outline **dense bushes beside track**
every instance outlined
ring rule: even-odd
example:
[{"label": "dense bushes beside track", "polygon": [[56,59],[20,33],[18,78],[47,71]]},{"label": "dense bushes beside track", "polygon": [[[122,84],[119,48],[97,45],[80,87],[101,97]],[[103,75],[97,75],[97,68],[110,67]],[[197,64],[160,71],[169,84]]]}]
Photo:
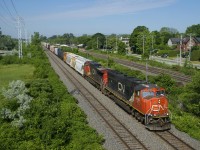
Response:
[{"label": "dense bushes beside track", "polygon": [[[82,110],[78,107],[74,98],[68,93],[66,88],[55,73],[51,67],[41,47],[33,45],[26,49],[30,50],[26,54],[31,53],[31,57],[27,63],[32,63],[35,67],[34,76],[32,80],[25,84],[27,89],[28,89],[25,93],[32,97],[31,101],[28,108],[23,115],[24,121],[20,127],[13,126],[12,119],[7,119],[2,117],[2,113],[0,119],[0,147],[3,149],[21,149],[19,150],[28,149],[73,149],[77,150],[88,149],[103,149],[101,145],[103,141],[102,137],[97,135],[96,131],[88,126],[85,115]],[[14,97],[9,100],[7,98],[3,98],[0,103],[0,111],[2,112],[2,108],[6,108],[12,110],[10,111],[15,112],[19,106],[16,102],[16,97]],[[11,62],[15,64],[15,61]],[[10,90],[7,87],[6,90]],[[16,116],[17,120],[19,118]]]}]

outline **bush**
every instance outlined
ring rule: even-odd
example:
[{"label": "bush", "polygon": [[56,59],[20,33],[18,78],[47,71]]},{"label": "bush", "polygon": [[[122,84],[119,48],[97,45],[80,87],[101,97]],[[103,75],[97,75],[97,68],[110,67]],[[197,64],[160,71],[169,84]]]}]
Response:
[{"label": "bush", "polygon": [[200,61],[200,50],[195,50],[191,52],[191,61]]},{"label": "bush", "polygon": [[169,57],[177,57],[177,54],[179,54],[179,51],[175,50],[159,50],[157,54],[160,56],[163,54],[168,54]]}]

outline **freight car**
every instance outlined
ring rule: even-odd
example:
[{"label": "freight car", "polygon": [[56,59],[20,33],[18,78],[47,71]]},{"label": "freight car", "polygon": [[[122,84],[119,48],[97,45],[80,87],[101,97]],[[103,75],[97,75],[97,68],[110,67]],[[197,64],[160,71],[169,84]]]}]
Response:
[{"label": "freight car", "polygon": [[[133,115],[136,119],[144,124],[147,129],[152,130],[167,130],[171,128],[170,118],[169,115],[168,102],[166,97],[164,88],[162,88],[154,84],[147,83],[147,82],[134,77],[130,77],[119,72],[108,68],[104,68],[98,63],[85,58],[75,54],[67,52],[60,52],[60,58],[64,60],[68,65],[74,69],[88,80],[92,84],[113,100],[117,104],[129,113]],[[52,51],[52,47],[50,45],[49,49]]]},{"label": "freight car", "polygon": [[77,56],[75,60],[75,65],[74,69],[83,76],[84,76],[84,67],[85,63],[90,61],[92,61],[81,56]]}]

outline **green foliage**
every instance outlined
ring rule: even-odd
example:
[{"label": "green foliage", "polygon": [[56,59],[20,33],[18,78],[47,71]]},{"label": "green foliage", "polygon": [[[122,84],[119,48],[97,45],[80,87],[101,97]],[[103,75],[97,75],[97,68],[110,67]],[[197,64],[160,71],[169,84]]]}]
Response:
[{"label": "green foliage", "polygon": [[16,40],[11,38],[11,36],[5,35],[0,34],[0,50],[10,50],[14,49],[14,48],[16,45]]},{"label": "green foliage", "polygon": [[93,35],[91,41],[92,39],[92,43],[95,45],[92,45],[93,50],[95,48],[99,49],[103,49],[104,45],[105,45],[106,39],[105,35],[104,35],[101,33],[97,33]]},{"label": "green foliage", "polygon": [[173,118],[172,123],[175,124],[176,128],[177,128],[182,131],[187,133],[191,136],[199,140],[200,140],[200,126],[199,121],[200,123],[200,118],[198,117],[196,117],[188,113],[182,112],[176,113],[178,112],[174,112],[173,114]]},{"label": "green foliage", "polygon": [[108,57],[108,61],[107,59],[108,63],[107,67],[112,67],[114,64],[115,63],[114,60]]},{"label": "green foliage", "polygon": [[164,74],[160,74],[160,75],[155,76],[151,78],[151,82],[159,85],[160,86],[165,88],[167,93],[175,92],[173,90],[173,88],[175,85],[175,81],[173,80],[172,79],[169,75]]},{"label": "green foliage", "polygon": [[77,43],[76,42],[75,36],[71,33],[65,33],[62,35],[54,35],[48,38],[48,42],[52,44],[59,44],[57,43],[61,44],[65,44],[70,45]]},{"label": "green foliage", "polygon": [[[34,99],[30,103],[30,109],[27,109],[23,117],[27,120],[23,124],[23,128],[17,128],[13,127],[9,120],[6,120],[0,117],[0,147],[4,149],[45,149],[103,149],[101,145],[103,141],[103,138],[97,135],[97,133],[87,125],[86,116],[76,104],[75,99],[69,94],[64,86],[50,66],[46,57],[43,51],[40,46],[36,45],[30,45],[29,53],[31,53],[30,63],[34,65],[35,69],[34,76],[32,80],[27,81],[26,86],[28,89],[27,94],[31,95]],[[17,101],[12,101],[6,106],[10,106],[12,110],[16,110],[19,105],[15,105]],[[5,107],[6,103],[0,103]],[[0,109],[3,107],[0,105]]]},{"label": "green foliage", "polygon": [[197,116],[199,116],[200,114],[200,93],[199,95],[200,87],[200,80],[199,75],[200,77],[200,72],[196,73],[193,77],[192,82],[188,84],[187,85],[185,88],[184,92],[181,94],[179,98],[183,103],[186,110],[187,111],[192,113]]},{"label": "green foliage", "polygon": [[[18,80],[16,81],[12,81],[9,85],[8,89],[3,88],[3,94],[7,101],[5,108],[2,108],[1,113],[1,117],[5,120],[11,120],[12,122],[11,121],[12,126],[18,127],[21,128],[23,127],[25,122],[26,122],[26,119],[24,119],[24,115],[26,110],[30,108],[29,105],[29,104],[32,100],[32,96],[31,98],[27,93],[28,90],[27,89],[23,81]],[[10,106],[11,107],[6,107],[6,106]]]},{"label": "green foliage", "polygon": [[123,55],[126,54],[126,47],[125,43],[121,42],[119,42],[118,45],[118,54],[122,55],[123,53]]},{"label": "green foliage", "polygon": [[186,34],[192,34],[190,33],[195,34],[196,37],[200,37],[200,24],[195,24],[197,25],[194,25],[187,27],[186,32]]},{"label": "green foliage", "polygon": [[39,45],[41,41],[40,40],[40,36],[39,32],[34,32],[34,36],[33,34],[31,38],[32,39],[31,43],[34,45]]},{"label": "green foliage", "polygon": [[175,50],[159,50],[157,53],[157,55],[161,56],[163,54],[168,54],[169,57],[177,57],[177,54],[179,54],[179,51]]},{"label": "green foliage", "polygon": [[191,52],[191,61],[200,61],[200,50],[195,50]]},{"label": "green foliage", "polygon": [[136,53],[140,54],[143,53],[143,47],[144,45],[144,50],[148,50],[149,49],[149,45],[150,33],[148,28],[144,26],[139,26],[135,28],[131,34],[129,42],[130,43],[130,47],[132,47],[133,52]]}]

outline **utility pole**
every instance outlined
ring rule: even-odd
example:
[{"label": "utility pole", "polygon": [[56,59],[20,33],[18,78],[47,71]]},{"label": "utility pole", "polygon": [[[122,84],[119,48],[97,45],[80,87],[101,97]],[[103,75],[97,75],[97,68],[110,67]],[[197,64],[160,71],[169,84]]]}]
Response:
[{"label": "utility pole", "polygon": [[189,62],[191,58],[191,49],[192,45],[191,40],[191,34],[190,32],[190,37],[189,48],[190,46],[189,51]]},{"label": "utility pole", "polygon": [[144,38],[144,33],[143,36],[143,56],[144,54],[144,41],[145,43]]},{"label": "utility pole", "polygon": [[116,37],[116,52],[118,50],[117,43],[117,34]]},{"label": "utility pole", "polygon": [[98,48],[98,38],[100,37],[97,37],[97,50]]},{"label": "utility pole", "polygon": [[106,51],[107,49],[107,35],[106,37]]},{"label": "utility pole", "polygon": [[182,59],[181,61],[182,53],[182,36],[181,34],[180,45],[180,65],[181,67]]},{"label": "utility pole", "polygon": [[152,47],[150,51],[150,54],[149,59],[151,59],[151,52],[153,52],[153,44],[154,40],[153,42],[154,38],[153,40],[153,35],[151,35],[152,45],[151,44]]},{"label": "utility pole", "polygon": [[147,58],[146,61],[146,82],[148,82],[148,69]]},{"label": "utility pole", "polygon": [[22,56],[22,36],[21,25],[21,21],[19,16],[17,19],[18,36],[18,53],[20,59]]},{"label": "utility pole", "polygon": [[153,48],[154,37],[155,36],[151,35],[152,43],[152,51],[154,47]]},{"label": "utility pole", "polygon": [[27,29],[25,27],[25,39],[26,47],[28,44],[28,38],[27,33]]}]

